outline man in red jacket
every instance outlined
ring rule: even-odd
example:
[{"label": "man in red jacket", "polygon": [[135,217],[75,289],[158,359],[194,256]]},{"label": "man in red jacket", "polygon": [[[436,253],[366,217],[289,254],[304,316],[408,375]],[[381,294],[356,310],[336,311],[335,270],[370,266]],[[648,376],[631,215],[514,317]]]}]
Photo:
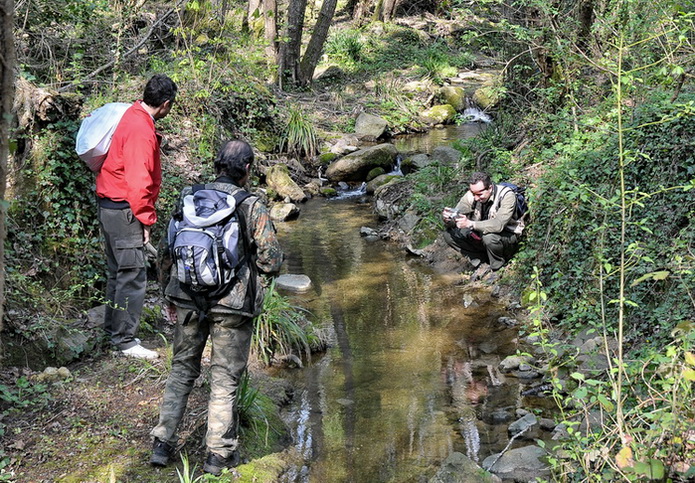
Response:
[{"label": "man in red jacket", "polygon": [[176,85],[167,75],[157,74],[148,81],[144,91],[143,99],[136,102],[126,111],[114,133],[109,151],[102,167],[96,178],[96,188],[99,210],[99,219],[104,236],[108,270],[106,293],[107,302],[104,328],[113,345],[126,356],[148,359],[156,359],[159,353],[142,347],[135,337],[143,307],[146,285],[145,245],[149,242],[151,226],[157,221],[155,205],[160,189],[161,179],[160,146],[161,136],[155,131],[155,121],[168,115],[175,100],[177,89]]}]

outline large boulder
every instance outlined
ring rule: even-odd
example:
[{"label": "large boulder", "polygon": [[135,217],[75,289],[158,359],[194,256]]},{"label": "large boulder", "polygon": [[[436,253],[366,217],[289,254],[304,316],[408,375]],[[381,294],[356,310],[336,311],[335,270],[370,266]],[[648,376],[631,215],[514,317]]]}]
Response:
[{"label": "large boulder", "polygon": [[384,143],[352,153],[332,163],[326,171],[326,176],[331,182],[348,181],[361,181],[365,180],[369,172],[376,167],[381,167],[388,171],[390,171],[394,164],[398,153],[394,145],[388,143]]},{"label": "large boulder", "polygon": [[452,106],[448,104],[436,105],[420,113],[421,120],[433,124],[444,124],[453,122],[456,115],[456,109]]},{"label": "large boulder", "polygon": [[266,182],[268,186],[278,194],[281,199],[288,199],[294,202],[301,202],[305,201],[307,197],[303,190],[291,179],[287,166],[283,164],[276,164],[267,170],[266,175]]},{"label": "large boulder", "polygon": [[466,95],[465,91],[462,87],[454,86],[445,86],[441,88],[440,93],[446,104],[450,105],[457,111],[461,111],[465,109],[466,105]]},{"label": "large boulder", "polygon": [[377,139],[384,134],[388,126],[388,122],[385,120],[377,116],[365,113],[361,113],[356,120],[355,129],[355,133],[359,139],[372,141]]}]

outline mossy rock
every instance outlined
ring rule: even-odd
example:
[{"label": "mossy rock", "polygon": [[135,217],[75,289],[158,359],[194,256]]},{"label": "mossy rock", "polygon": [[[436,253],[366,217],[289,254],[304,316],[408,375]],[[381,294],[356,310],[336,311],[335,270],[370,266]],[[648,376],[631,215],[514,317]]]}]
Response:
[{"label": "mossy rock", "polygon": [[451,105],[456,111],[463,111],[466,106],[466,94],[464,89],[460,87],[454,86],[445,86],[440,89],[440,94],[447,104]]},{"label": "mossy rock", "polygon": [[369,171],[368,175],[367,173],[366,181],[370,181],[381,175],[385,174],[385,170],[381,167],[377,167]]},{"label": "mossy rock", "polygon": [[329,187],[325,187],[320,190],[320,194],[326,197],[332,197],[337,195],[337,191],[335,188]]},{"label": "mossy rock", "polygon": [[334,161],[338,156],[338,154],[330,152],[326,152],[328,153],[323,153],[318,156],[318,160],[321,165],[329,164],[330,163]]},{"label": "mossy rock", "polygon": [[456,109],[449,104],[445,104],[441,105],[436,105],[424,111],[420,115],[420,117],[433,124],[442,124],[451,123],[454,119],[456,115]]}]

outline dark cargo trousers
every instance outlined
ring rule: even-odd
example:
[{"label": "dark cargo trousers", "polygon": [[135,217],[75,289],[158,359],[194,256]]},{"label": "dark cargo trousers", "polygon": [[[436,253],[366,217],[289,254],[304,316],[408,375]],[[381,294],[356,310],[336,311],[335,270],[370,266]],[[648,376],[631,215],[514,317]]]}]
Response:
[{"label": "dark cargo trousers", "polygon": [[481,262],[488,262],[493,271],[499,270],[514,254],[518,248],[519,237],[514,233],[507,231],[485,234],[476,238],[471,234],[476,232],[473,232],[469,229],[461,229],[454,227],[449,227],[444,235],[444,238],[448,245],[458,250],[470,259],[472,263],[476,266]]},{"label": "dark cargo trousers", "polygon": [[227,458],[238,448],[238,403],[237,392],[241,378],[247,365],[253,329],[253,319],[239,315],[210,313],[201,323],[195,313],[184,326],[190,310],[177,307],[177,322],[174,339],[172,367],[167,381],[160,412],[159,424],[151,431],[151,435],[174,446],[178,442],[177,428],[184,414],[189,396],[195,382],[201,372],[201,360],[208,336],[211,342],[210,395],[208,405],[208,425],[206,437],[207,450]]},{"label": "dark cargo trousers", "polygon": [[119,350],[126,350],[136,345],[135,336],[138,328],[143,307],[147,280],[144,247],[143,226],[129,208],[121,209],[110,209],[99,207],[99,219],[104,237],[108,271],[106,290],[106,307],[104,328],[112,343]]}]

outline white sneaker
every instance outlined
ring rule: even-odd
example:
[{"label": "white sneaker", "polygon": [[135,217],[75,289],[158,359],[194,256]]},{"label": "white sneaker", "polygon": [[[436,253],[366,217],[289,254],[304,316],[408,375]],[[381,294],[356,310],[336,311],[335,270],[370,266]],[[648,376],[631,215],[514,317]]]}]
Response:
[{"label": "white sneaker", "polygon": [[142,346],[138,344],[126,350],[122,350],[121,353],[129,357],[137,358],[142,359],[156,359],[160,356],[157,352],[147,349]]}]

